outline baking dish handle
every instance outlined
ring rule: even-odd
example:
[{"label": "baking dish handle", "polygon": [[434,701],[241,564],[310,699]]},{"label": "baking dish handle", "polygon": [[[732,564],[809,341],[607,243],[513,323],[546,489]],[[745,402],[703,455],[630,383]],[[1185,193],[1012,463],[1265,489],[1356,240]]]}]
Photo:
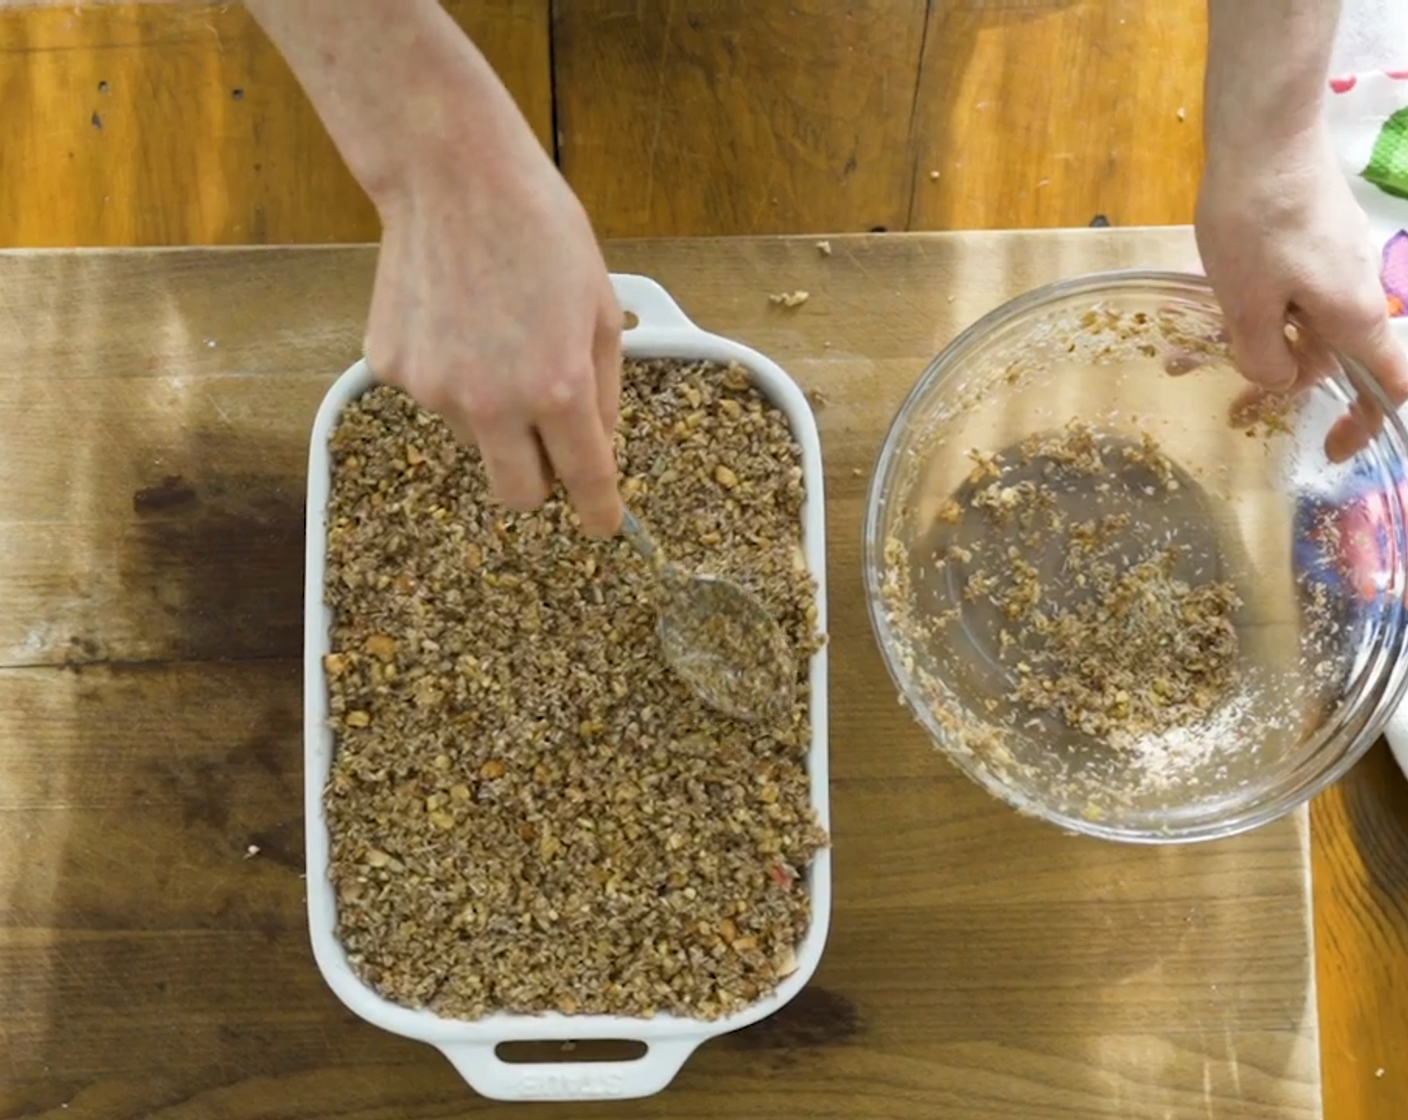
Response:
[{"label": "baking dish handle", "polygon": [[612,283],[622,308],[639,320],[637,326],[654,329],[698,329],[661,285],[649,277],[632,274],[611,274]]},{"label": "baking dish handle", "polygon": [[667,1087],[702,1040],[696,1037],[676,1037],[650,1041],[646,1053],[635,1060],[603,1062],[508,1063],[497,1056],[495,1042],[445,1043],[437,1046],[472,1089],[488,1099],[513,1102],[550,1101],[624,1100],[652,1096]]}]

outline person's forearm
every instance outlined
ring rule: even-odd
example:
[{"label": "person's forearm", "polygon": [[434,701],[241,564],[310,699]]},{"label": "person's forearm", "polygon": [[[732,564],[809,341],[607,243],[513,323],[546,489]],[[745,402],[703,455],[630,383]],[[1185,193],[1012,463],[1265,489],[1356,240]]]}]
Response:
[{"label": "person's forearm", "polygon": [[436,0],[245,0],[248,9],[287,60],[355,177],[374,198],[398,184],[404,169],[412,162],[433,158],[435,152],[474,152],[487,172],[505,148],[532,136],[519,111],[490,66]]},{"label": "person's forearm", "polygon": [[1258,153],[1309,132],[1318,121],[1339,17],[1340,0],[1209,0],[1209,33],[1205,117],[1209,159],[1232,154],[1256,160]]}]

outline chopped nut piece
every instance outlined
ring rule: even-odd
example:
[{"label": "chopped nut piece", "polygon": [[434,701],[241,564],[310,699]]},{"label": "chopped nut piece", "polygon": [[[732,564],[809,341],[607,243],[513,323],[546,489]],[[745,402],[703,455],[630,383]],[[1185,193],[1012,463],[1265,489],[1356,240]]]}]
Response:
[{"label": "chopped nut piece", "polygon": [[955,500],[951,498],[943,503],[936,515],[936,520],[941,523],[948,524],[956,524],[961,520],[963,512],[960,504]]},{"label": "chopped nut piece", "polygon": [[991,453],[973,449],[968,452],[968,457],[975,463],[968,476],[968,481],[972,484],[976,485],[988,479],[1001,479],[1003,469],[1000,457]]},{"label": "chopped nut piece", "polygon": [[714,469],[714,478],[719,484],[726,489],[733,489],[738,485],[739,481],[737,474],[726,465],[720,464]]},{"label": "chopped nut piece", "polygon": [[802,290],[771,294],[768,298],[773,305],[790,309],[798,307],[809,299],[809,292]]},{"label": "chopped nut piece", "polygon": [[816,247],[823,256],[830,256],[832,253],[832,248],[830,242],[827,240],[821,240],[816,243]]},{"label": "chopped nut piece", "polygon": [[372,634],[365,640],[364,647],[369,654],[383,661],[395,660],[398,644],[394,638],[383,634]]},{"label": "chopped nut piece", "polygon": [[751,388],[751,381],[747,372],[742,366],[730,365],[725,371],[722,378],[723,388],[733,392],[745,392]]},{"label": "chopped nut piece", "polygon": [[1000,520],[1004,520],[1020,506],[1034,497],[1036,493],[1035,485],[1027,480],[1012,486],[1004,486],[1000,481],[992,483],[976,493],[971,504],[976,508],[985,508]]}]

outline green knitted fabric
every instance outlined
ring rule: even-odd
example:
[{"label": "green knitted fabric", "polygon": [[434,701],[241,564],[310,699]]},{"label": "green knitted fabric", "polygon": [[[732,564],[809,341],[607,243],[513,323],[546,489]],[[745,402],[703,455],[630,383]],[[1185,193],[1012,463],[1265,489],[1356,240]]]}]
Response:
[{"label": "green knitted fabric", "polygon": [[1403,108],[1392,114],[1384,124],[1375,143],[1370,160],[1361,176],[1386,193],[1401,198],[1408,198],[1408,108]]}]

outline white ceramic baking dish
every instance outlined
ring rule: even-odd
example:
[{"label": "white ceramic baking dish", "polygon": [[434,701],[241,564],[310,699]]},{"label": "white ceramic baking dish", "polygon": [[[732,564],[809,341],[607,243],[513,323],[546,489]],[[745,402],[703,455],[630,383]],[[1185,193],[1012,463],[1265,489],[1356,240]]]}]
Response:
[{"label": "white ceramic baking dish", "polygon": [[[818,967],[830,922],[831,852],[819,852],[805,879],[811,902],[811,928],[797,952],[798,967],[770,997],[724,1019],[710,1022],[662,1015],[652,1019],[605,1016],[496,1016],[473,1022],[451,1020],[386,1002],[354,974],[335,935],[335,894],[329,878],[329,837],[321,800],[336,745],[329,727],[323,657],[329,651],[331,614],[323,599],[330,464],[327,443],[341,410],[374,383],[366,362],[359,362],[337,379],[323,399],[311,437],[306,526],[305,639],[305,779],[307,895],[312,946],[318,966],[334,993],[358,1016],[387,1031],[431,1044],[442,1052],[476,1092],[499,1101],[625,1099],[651,1095],[667,1087],[694,1049],[709,1038],[745,1027],[773,1013],[797,995]],[[750,348],[697,328],[659,284],[639,275],[612,276],[620,303],[637,321],[623,338],[627,357],[700,359],[738,363],[749,371],[755,385],[786,414],[801,448],[806,492],[803,532],[804,557],[818,584],[818,627],[826,629],[825,538],[822,460],[815,418],[801,389],[778,365]],[[621,1039],[645,1043],[647,1051],[637,1060],[614,1062],[509,1063],[495,1053],[503,1042]],[[821,824],[829,829],[827,653],[824,647],[810,665],[812,741],[808,758],[812,803]]]}]

